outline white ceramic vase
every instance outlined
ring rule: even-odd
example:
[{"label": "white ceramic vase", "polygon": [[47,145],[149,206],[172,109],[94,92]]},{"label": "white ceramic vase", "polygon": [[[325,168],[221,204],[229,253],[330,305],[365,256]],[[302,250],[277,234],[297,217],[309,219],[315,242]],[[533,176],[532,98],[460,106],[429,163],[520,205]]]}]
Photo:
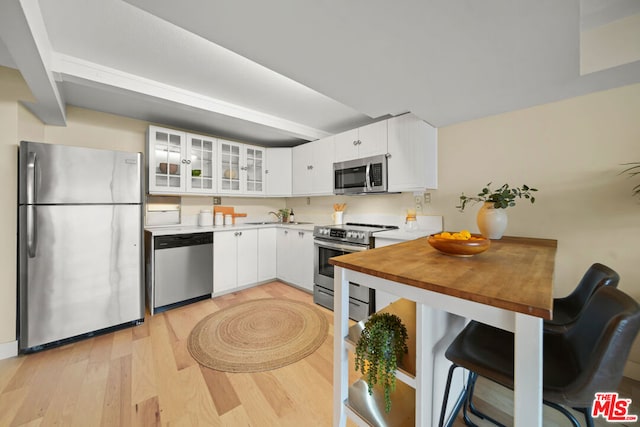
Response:
[{"label": "white ceramic vase", "polygon": [[478,212],[477,219],[477,224],[480,231],[483,236],[490,239],[500,239],[507,227],[508,221],[506,210],[502,208],[494,208],[492,202],[485,202]]}]

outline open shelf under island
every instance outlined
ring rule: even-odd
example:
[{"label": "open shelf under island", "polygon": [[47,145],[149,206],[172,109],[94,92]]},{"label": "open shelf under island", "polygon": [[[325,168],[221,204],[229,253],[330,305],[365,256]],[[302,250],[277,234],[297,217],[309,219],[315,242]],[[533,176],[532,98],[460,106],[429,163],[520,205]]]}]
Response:
[{"label": "open shelf under island", "polygon": [[[425,426],[437,425],[449,363],[443,354],[469,318],[514,332],[516,336],[515,383],[514,413],[516,426],[542,426],[542,319],[550,319],[552,311],[553,275],[557,241],[546,239],[505,237],[494,241],[488,251],[474,257],[461,258],[444,255],[432,249],[424,238],[376,249],[339,256],[329,260],[335,266],[334,325],[334,426],[345,426],[347,415],[360,426],[412,425]],[[348,386],[348,352],[352,351],[358,334],[358,325],[349,330],[347,304],[350,281],[395,295],[415,303],[414,313],[413,354],[406,357],[408,364],[415,363],[413,370],[405,366],[397,372],[397,378],[403,385],[396,389],[397,396],[392,396],[392,414],[396,408],[399,415],[384,413],[384,405],[378,406],[376,395],[367,398],[365,381],[360,380]],[[387,307],[393,311],[407,302],[399,302]],[[458,391],[462,389],[461,378],[458,382]],[[413,417],[405,416],[413,410]],[[451,402],[448,413],[456,402]]]}]

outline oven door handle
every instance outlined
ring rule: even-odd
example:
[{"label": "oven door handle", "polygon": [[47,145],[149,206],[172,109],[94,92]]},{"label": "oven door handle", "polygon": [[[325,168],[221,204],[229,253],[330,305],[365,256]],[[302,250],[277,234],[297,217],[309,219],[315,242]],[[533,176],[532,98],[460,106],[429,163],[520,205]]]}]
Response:
[{"label": "oven door handle", "polygon": [[344,244],[315,239],[314,244],[319,247],[324,247],[329,249],[333,249],[342,250],[346,252],[356,252],[363,251],[369,249],[369,246],[364,246],[346,245]]}]

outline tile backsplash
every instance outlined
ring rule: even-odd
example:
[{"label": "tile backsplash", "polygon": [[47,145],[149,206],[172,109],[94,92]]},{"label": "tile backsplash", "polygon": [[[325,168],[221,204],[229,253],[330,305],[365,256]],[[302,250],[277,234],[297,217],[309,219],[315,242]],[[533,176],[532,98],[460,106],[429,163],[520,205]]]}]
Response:
[{"label": "tile backsplash", "polygon": [[[401,226],[404,222],[407,210],[415,207],[413,193],[400,193],[394,194],[355,196],[326,196],[279,198],[235,197],[221,197],[222,206],[234,206],[235,212],[248,214],[243,218],[237,218],[237,223],[275,220],[274,216],[268,213],[285,207],[293,209],[297,221],[310,222],[318,224],[328,224],[332,223],[333,204],[346,202],[345,221],[376,223]],[[187,225],[197,224],[198,214],[204,209],[213,211],[213,197],[194,196],[170,197],[147,196],[146,225],[167,225],[180,223]],[[439,213],[430,211],[430,205],[425,204],[422,212],[418,212],[418,224],[424,224],[428,217]]]}]

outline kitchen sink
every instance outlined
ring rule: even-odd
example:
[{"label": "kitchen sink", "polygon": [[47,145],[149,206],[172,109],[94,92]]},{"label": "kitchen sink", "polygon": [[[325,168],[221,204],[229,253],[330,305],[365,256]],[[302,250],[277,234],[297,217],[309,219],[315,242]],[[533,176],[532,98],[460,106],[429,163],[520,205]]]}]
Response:
[{"label": "kitchen sink", "polygon": [[258,222],[246,222],[243,224],[250,225],[259,225],[276,224],[281,224],[281,222],[277,221],[260,221]]},{"label": "kitchen sink", "polygon": [[250,225],[266,225],[275,224],[292,225],[296,225],[313,224],[310,222],[291,222],[285,223],[278,221],[260,221],[258,222],[246,222],[243,224]]}]

